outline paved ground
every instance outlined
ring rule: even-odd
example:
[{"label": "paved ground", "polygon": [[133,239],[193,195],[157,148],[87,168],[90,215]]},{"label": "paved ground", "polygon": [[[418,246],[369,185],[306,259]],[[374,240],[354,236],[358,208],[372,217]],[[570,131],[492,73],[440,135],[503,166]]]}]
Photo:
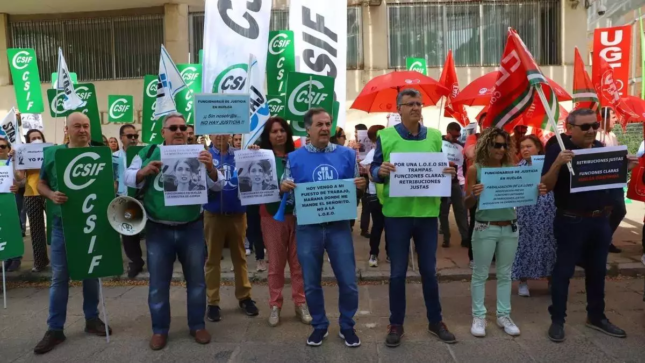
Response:
[{"label": "paved ground", "polygon": [[[645,274],[645,267],[640,261],[643,251],[641,245],[641,237],[645,204],[639,202],[627,203],[627,215],[614,237],[614,243],[624,251],[620,254],[610,254],[608,267],[611,274],[633,275],[637,273]],[[467,249],[460,247],[461,238],[451,213],[450,219],[451,227],[451,246],[447,248],[438,247],[437,256],[437,268],[439,278],[443,280],[461,280],[470,278],[471,271],[468,267]],[[385,263],[384,246],[384,238],[381,244],[381,262],[377,268],[368,267],[369,251],[369,240],[360,236],[358,220],[353,234],[357,268],[357,275],[363,280],[387,280],[389,276],[389,264]],[[23,261],[23,267],[20,272],[8,274],[9,279],[28,280],[47,280],[51,277],[49,270],[39,274],[34,274],[29,271],[33,266],[33,260],[30,235],[25,238],[25,255]],[[253,281],[266,281],[267,272],[257,273],[255,255],[247,257],[249,268],[249,275]],[[224,280],[233,280],[231,269],[232,265],[227,248],[224,252],[225,258],[222,262],[222,276]],[[324,265],[323,276],[326,280],[334,280],[330,265],[326,261]],[[180,264],[176,262],[175,267],[176,279],[181,281],[182,277]],[[419,275],[410,267],[409,275],[410,279],[419,279]],[[139,277],[145,280],[149,277],[146,272]],[[443,236],[439,235],[439,245],[443,240]],[[145,242],[141,243],[145,252]],[[491,271],[494,275],[494,267]]]},{"label": "paved ground", "polygon": [[550,301],[544,280],[532,283],[532,298],[519,298],[513,289],[513,317],[523,334],[516,338],[509,337],[494,325],[494,280],[487,285],[488,335],[485,339],[470,336],[470,297],[469,284],[465,282],[447,282],[440,285],[444,320],[460,341],[454,345],[446,345],[427,333],[424,304],[420,284],[410,283],[407,287],[408,305],[403,346],[394,349],[386,347],[383,343],[388,323],[388,286],[379,283],[359,286],[360,301],[356,329],[363,343],[360,348],[352,349],[345,347],[337,336],[337,286],[325,287],[326,306],[331,321],[330,335],[320,348],[306,347],[305,340],[311,328],[298,322],[293,315],[293,304],[285,301],[282,324],[274,329],[268,326],[267,286],[254,285],[253,294],[261,310],[260,317],[252,318],[244,316],[237,307],[231,286],[222,289],[223,320],[218,323],[207,323],[207,328],[213,335],[213,342],[206,346],[196,345],[188,335],[186,324],[185,289],[180,286],[173,287],[171,297],[173,321],[169,344],[163,351],[153,352],[147,346],[150,333],[150,320],[146,302],[148,290],[146,286],[112,286],[104,288],[110,322],[115,332],[109,345],[103,338],[83,334],[82,298],[80,286],[71,289],[66,329],[67,341],[46,356],[34,356],[32,349],[45,332],[48,306],[48,289],[36,287],[11,288],[8,292],[8,308],[0,311],[0,363],[35,362],[188,362],[192,363],[205,362],[335,362],[406,362],[549,362],[645,362],[645,304],[642,300],[643,280],[624,278],[607,282],[607,314],[612,321],[627,331],[628,339],[611,338],[585,327],[584,281],[574,279],[571,284],[566,343],[558,344],[548,341],[546,334],[550,321],[546,309]]}]

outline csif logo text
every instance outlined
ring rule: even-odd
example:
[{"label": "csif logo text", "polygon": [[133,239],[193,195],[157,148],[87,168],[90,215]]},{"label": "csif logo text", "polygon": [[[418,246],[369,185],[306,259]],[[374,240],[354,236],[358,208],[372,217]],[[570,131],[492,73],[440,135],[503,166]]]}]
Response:
[{"label": "csif logo text", "polygon": [[16,53],[12,59],[12,66],[16,69],[20,70],[24,69],[29,65],[33,58],[29,53],[30,52],[22,50]]},{"label": "csif logo text", "polygon": [[269,43],[269,53],[273,55],[278,55],[284,52],[289,45],[291,41],[288,39],[288,35],[284,33],[278,33],[273,37]]},{"label": "csif logo text", "polygon": [[277,114],[281,113],[284,109],[285,105],[284,107],[282,100],[279,98],[272,98],[267,101],[270,111],[271,114]]},{"label": "csif logo text", "polygon": [[146,87],[146,96],[151,98],[155,98],[156,100],[157,92],[157,85],[158,81],[157,79],[153,79]]},{"label": "csif logo text", "polygon": [[117,119],[121,118],[129,111],[130,107],[127,100],[124,98],[119,98],[112,104],[109,110],[109,116],[113,119]]},{"label": "csif logo text", "polygon": [[424,69],[422,62],[418,61],[416,61],[411,64],[410,69],[411,71],[415,71],[420,73],[424,73]]},{"label": "csif logo text", "polygon": [[[106,163],[86,162],[88,163],[81,162],[82,159],[89,158],[95,161],[101,157],[95,152],[85,152],[77,156],[66,166],[64,174],[64,182],[66,186],[72,190],[78,191],[88,187],[95,182],[99,174],[105,169]],[[74,183],[73,179],[84,178],[88,177],[94,177],[84,183],[79,185]]]},{"label": "csif logo text", "polygon": [[248,64],[240,63],[231,66],[222,71],[216,78],[212,88],[212,93],[239,93],[245,90],[248,72]]},{"label": "csif logo text", "polygon": [[[300,84],[296,87],[294,89],[289,96],[288,103],[289,110],[292,114],[301,116],[305,114],[309,108],[309,105],[318,105],[327,98],[328,94],[314,92],[314,88],[320,91],[324,89],[324,85],[318,80],[309,80]],[[296,103],[306,105],[304,111],[299,110],[296,106]],[[310,94],[308,87],[311,83],[312,89]]]},{"label": "csif logo text", "polygon": [[[50,107],[52,111],[56,114],[61,114],[67,111],[64,107],[64,101],[66,97],[65,92],[59,92],[52,100]],[[76,93],[81,99],[85,101],[89,100],[92,96],[92,92],[90,92],[89,88],[85,86],[81,86],[75,88]]]},{"label": "csif logo text", "polygon": [[199,74],[196,67],[188,67],[181,71],[181,75],[187,87],[190,87],[195,81],[198,78]]}]

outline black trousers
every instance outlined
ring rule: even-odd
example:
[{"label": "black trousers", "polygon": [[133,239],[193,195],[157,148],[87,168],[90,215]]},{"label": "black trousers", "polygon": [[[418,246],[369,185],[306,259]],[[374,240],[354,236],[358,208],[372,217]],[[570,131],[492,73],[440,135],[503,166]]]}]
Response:
[{"label": "black trousers", "polygon": [[144,265],[144,260],[142,259],[141,238],[141,234],[136,235],[132,236],[121,235],[124,250],[127,257],[130,261],[130,265],[134,267],[142,268]]},{"label": "black trousers", "polygon": [[265,255],[264,251],[265,247],[261,227],[261,218],[259,209],[259,205],[252,205],[247,207],[247,211],[246,215],[247,221],[247,226],[246,235],[249,242],[250,248],[255,251],[256,260],[265,260]]},{"label": "black trousers", "polygon": [[[384,230],[385,220],[382,210],[382,206],[379,201],[376,195],[367,194],[364,200],[363,209],[369,204],[369,210],[372,217],[372,228],[370,234],[370,255],[376,255],[378,258],[381,238]],[[386,234],[385,249],[387,255],[388,253],[388,247],[387,236]]]}]

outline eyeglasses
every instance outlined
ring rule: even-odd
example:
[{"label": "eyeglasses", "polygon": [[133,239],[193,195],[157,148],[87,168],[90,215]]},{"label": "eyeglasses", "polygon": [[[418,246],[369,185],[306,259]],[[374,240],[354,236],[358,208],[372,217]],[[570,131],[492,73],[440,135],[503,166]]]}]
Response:
[{"label": "eyeglasses", "polygon": [[585,132],[590,130],[590,128],[593,128],[593,130],[598,130],[600,126],[600,123],[598,122],[594,122],[596,123],[586,124],[581,124],[579,125],[575,124],[571,124],[572,126],[576,126],[580,128],[581,130]]},{"label": "eyeglasses", "polygon": [[413,102],[404,103],[400,104],[400,106],[417,107],[421,107],[423,104],[420,102],[413,101]]},{"label": "eyeglasses", "polygon": [[125,136],[129,139],[136,139],[134,140],[138,139],[139,135],[137,134],[125,134],[127,135],[123,135]]},{"label": "eyeglasses", "polygon": [[166,127],[164,127],[172,132],[176,132],[178,129],[182,132],[184,132],[189,128],[185,125],[170,125],[172,126]]},{"label": "eyeglasses", "polygon": [[508,149],[508,144],[506,143],[500,143],[494,142],[493,145],[494,148],[497,149],[502,149],[500,148]]},{"label": "eyeglasses", "polygon": [[8,145],[0,145],[0,149],[4,149],[3,150],[8,148]]}]

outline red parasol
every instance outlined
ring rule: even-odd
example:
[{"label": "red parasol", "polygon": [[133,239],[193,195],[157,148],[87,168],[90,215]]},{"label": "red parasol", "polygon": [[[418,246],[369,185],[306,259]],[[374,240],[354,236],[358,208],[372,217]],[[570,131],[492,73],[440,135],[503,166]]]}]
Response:
[{"label": "red parasol", "polygon": [[413,88],[421,92],[424,106],[436,105],[440,98],[448,95],[450,91],[438,82],[432,78],[415,71],[397,71],[376,77],[367,83],[350,108],[361,110],[368,112],[397,112],[396,99],[399,91],[408,88]]},{"label": "red parasol", "polygon": [[[452,102],[454,104],[460,104],[470,106],[488,106],[490,102],[495,85],[499,75],[499,71],[493,71],[474,80],[465,87]],[[568,101],[572,100],[572,97],[559,85],[551,79],[547,78],[548,83],[553,88],[559,102]]]}]

